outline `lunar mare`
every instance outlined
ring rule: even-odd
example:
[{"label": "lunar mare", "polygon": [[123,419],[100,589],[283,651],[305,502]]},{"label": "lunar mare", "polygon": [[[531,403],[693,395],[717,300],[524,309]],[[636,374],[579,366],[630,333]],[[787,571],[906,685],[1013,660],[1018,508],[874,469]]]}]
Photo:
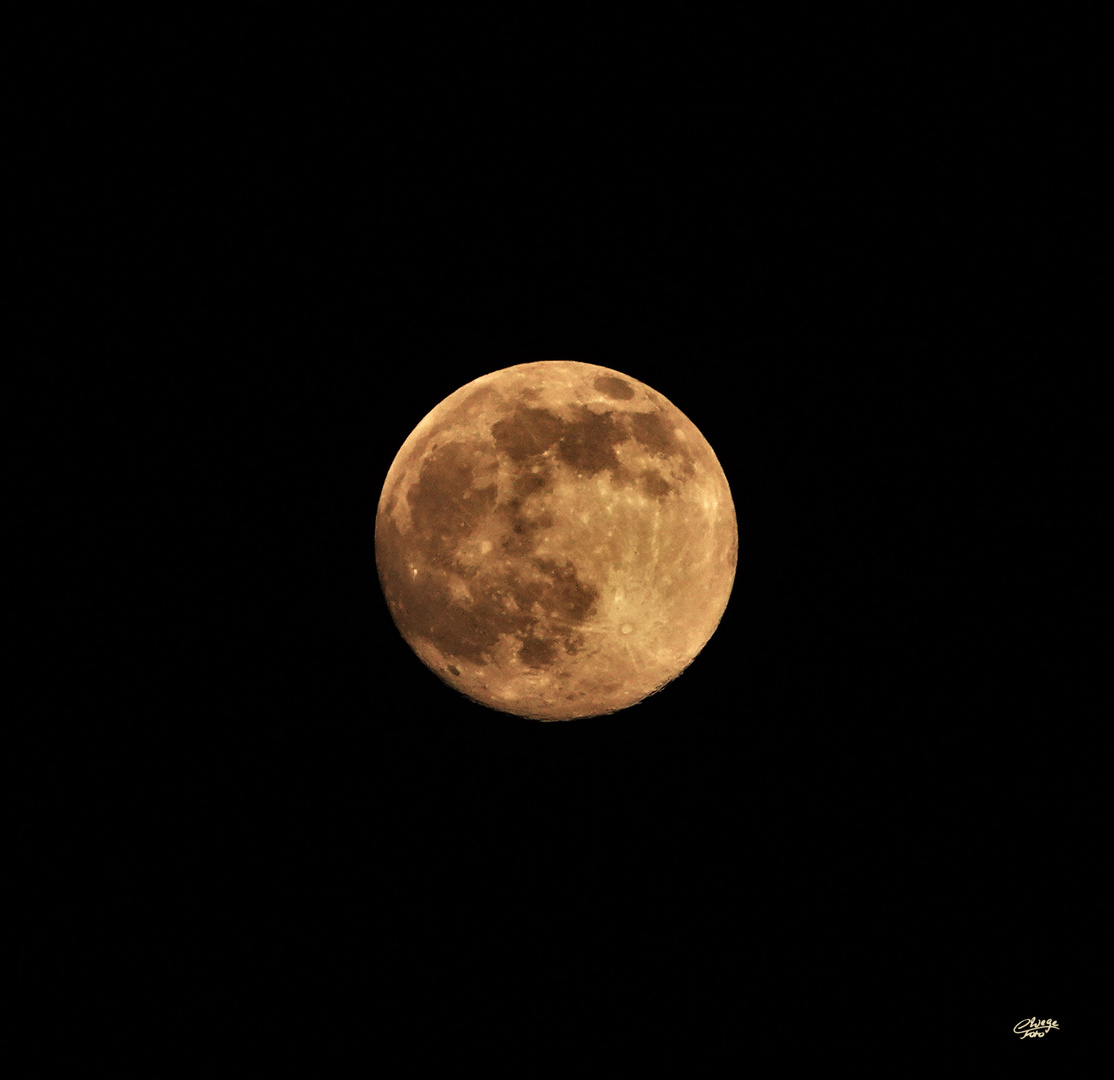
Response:
[{"label": "lunar mare", "polygon": [[733,586],[738,548],[735,511],[728,483],[714,452],[695,425],[665,397],[618,371],[579,362],[541,361],[496,371],[459,388],[423,418],[401,447],[386,476],[376,515],[375,552],[380,581],[393,618],[404,639],[431,670],[466,696],[495,709],[538,720],[563,720],[605,714],[633,705],[663,687],[691,664],[720,623]]}]

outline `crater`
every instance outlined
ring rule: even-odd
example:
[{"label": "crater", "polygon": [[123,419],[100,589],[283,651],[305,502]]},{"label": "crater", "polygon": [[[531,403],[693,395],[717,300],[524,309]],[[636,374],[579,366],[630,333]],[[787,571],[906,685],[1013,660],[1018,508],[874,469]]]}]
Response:
[{"label": "crater", "polygon": [[635,395],[635,391],[627,382],[612,376],[601,376],[596,378],[593,385],[595,389],[606,396],[615,400],[631,400]]}]

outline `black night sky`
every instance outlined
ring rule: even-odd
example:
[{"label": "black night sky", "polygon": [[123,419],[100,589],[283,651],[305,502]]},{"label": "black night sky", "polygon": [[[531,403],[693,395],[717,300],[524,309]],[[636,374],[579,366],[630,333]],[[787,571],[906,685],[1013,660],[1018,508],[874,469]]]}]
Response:
[{"label": "black night sky", "polygon": [[[139,55],[134,80],[103,73],[120,108],[110,129],[131,166],[113,171],[109,198],[80,200],[60,227],[86,276],[128,283],[90,306],[124,377],[104,397],[105,450],[92,443],[89,472],[122,480],[81,495],[121,568],[92,582],[99,603],[75,623],[83,674],[107,699],[67,742],[90,794],[68,829],[73,882],[105,909],[100,932],[79,951],[77,992],[120,1016],[137,1007],[166,1038],[211,1027],[330,1039],[454,1061],[540,1061],[557,1045],[582,1060],[605,1038],[618,1066],[639,1048],[732,1066],[758,1055],[878,1041],[916,1047],[926,1015],[961,1017],[948,1052],[979,1043],[1006,1059],[1020,1018],[1083,1016],[1078,973],[1097,926],[1095,792],[1073,780],[1094,706],[1085,690],[1078,488],[1065,479],[1080,383],[1047,349],[1060,225],[1036,164],[1062,135],[1042,89],[1043,47],[1021,32],[834,46],[823,28],[781,39],[727,27],[483,27],[463,19],[457,28],[228,25],[201,55],[161,37]],[[679,680],[638,706],[603,718],[542,725],[491,711],[458,696],[424,668],[394,629],[375,575],[373,529],[378,494],[395,453],[422,416],[463,383],[504,366],[543,359],[579,359],[624,371],[671,399],[707,436],[733,488],[741,543],[735,589],[717,634]],[[127,454],[108,449],[126,418]]]}]

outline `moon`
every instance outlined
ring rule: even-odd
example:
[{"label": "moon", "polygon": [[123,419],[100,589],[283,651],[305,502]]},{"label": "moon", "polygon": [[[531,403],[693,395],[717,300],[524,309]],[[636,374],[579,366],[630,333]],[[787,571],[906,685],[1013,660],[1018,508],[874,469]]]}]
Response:
[{"label": "moon", "polygon": [[718,627],[733,588],[738,548],[736,516],[728,482],[714,451],[697,428],[671,401],[636,379],[603,366],[571,361],[539,361],[497,370],[454,391],[423,418],[400,448],[385,478],[375,521],[375,559],[387,606],[402,637],[430,670],[465,696],[493,709],[543,722],[606,715],[634,705],[661,689],[689,666]]}]

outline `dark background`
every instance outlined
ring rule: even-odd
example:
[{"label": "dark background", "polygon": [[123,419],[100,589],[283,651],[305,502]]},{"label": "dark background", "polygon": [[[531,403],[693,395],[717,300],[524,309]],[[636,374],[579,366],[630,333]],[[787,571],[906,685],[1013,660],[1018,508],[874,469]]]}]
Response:
[{"label": "dark background", "polygon": [[[1073,46],[1024,26],[926,36],[816,24],[771,34],[752,26],[677,24],[641,15],[637,25],[525,23],[266,25],[235,19],[196,38],[160,25],[128,30],[124,66],[87,52],[85,91],[46,93],[57,169],[32,275],[82,297],[55,317],[96,345],[72,374],[61,355],[46,376],[71,390],[63,421],[91,432],[78,450],[43,448],[50,510],[86,539],[62,548],[69,581],[41,602],[74,660],[38,687],[39,741],[57,762],[65,800],[43,795],[28,820],[58,828],[57,895],[71,898],[52,934],[73,934],[64,987],[124,1040],[140,1029],[166,1044],[208,1029],[303,1037],[377,1058],[395,1045],[463,1061],[588,1053],[604,1035],[617,1064],[671,1047],[724,1064],[805,1049],[882,1061],[888,1046],[1063,1054],[1092,1022],[1085,977],[1101,945],[1097,893],[1099,794],[1084,763],[1094,755],[1088,547],[1092,520],[1084,374],[1066,343],[1069,207],[1062,177],[1088,182],[1088,149],[1067,134],[1052,72]],[[611,367],[648,384],[684,410],[714,447],[733,489],[741,539],[735,590],[718,631],[688,671],[657,696],[614,716],[543,726],[470,704],[425,670],[394,629],[375,576],[373,514],[392,457],[424,414],[470,379],[537,359],[576,359]],[[1020,1044],[1009,1029],[1028,1016],[1058,1018],[1063,1032]]]}]

